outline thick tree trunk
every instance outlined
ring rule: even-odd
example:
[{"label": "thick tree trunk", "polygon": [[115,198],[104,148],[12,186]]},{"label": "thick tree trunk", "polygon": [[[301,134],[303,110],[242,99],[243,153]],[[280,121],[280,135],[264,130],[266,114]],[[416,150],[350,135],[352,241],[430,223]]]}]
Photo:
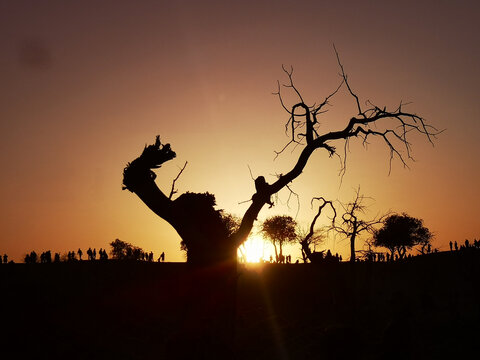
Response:
[{"label": "thick tree trunk", "polygon": [[207,264],[188,264],[189,270],[184,283],[185,290],[178,307],[179,315],[179,321],[175,332],[168,341],[169,358],[194,359],[226,359],[234,357],[235,322],[236,312],[237,270],[236,258],[232,255],[223,261]]},{"label": "thick tree trunk", "polygon": [[355,246],[356,233],[356,229],[354,227],[354,231],[350,239],[350,249],[351,253],[350,262],[353,263],[354,263],[356,259]]},{"label": "thick tree trunk", "polygon": [[236,299],[237,273],[237,247],[246,239],[261,208],[269,199],[269,194],[264,190],[255,199],[244,217],[237,233],[232,235],[225,225],[221,212],[215,209],[215,197],[208,193],[199,194],[186,192],[173,201],[174,186],[168,198],[155,184],[155,173],[151,170],[174,158],[175,154],[171,149],[169,144],[162,145],[158,136],[155,143],[146,147],[140,157],[128,164],[124,171],[124,188],[136,194],[153,212],[173,226],[182,239],[187,251],[187,260],[188,270],[183,281],[177,287],[182,291],[176,292],[178,300],[174,309],[165,309],[165,311],[175,311],[178,319],[167,339],[169,358],[208,359],[233,358]]}]

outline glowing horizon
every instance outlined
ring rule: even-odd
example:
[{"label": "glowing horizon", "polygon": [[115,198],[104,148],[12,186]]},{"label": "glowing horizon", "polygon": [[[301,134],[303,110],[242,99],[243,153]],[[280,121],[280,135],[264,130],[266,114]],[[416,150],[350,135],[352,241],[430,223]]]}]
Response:
[{"label": "glowing horizon", "polygon": [[[338,68],[331,44],[335,42],[351,84],[363,104],[367,99],[379,106],[395,107],[403,100],[408,110],[423,116],[436,128],[448,130],[432,145],[418,136],[412,143],[415,162],[409,162],[410,171],[395,162],[389,176],[388,149],[374,141],[365,150],[360,141],[351,141],[345,177],[340,181],[338,160],[320,149],[315,153],[304,172],[291,185],[301,198],[297,221],[307,227],[315,212],[309,205],[314,195],[345,202],[352,198],[352,189],[360,185],[363,193],[376,199],[367,215],[395,211],[423,219],[426,226],[437,235],[432,246],[447,250],[449,241],[480,238],[480,227],[474,206],[480,199],[477,137],[480,114],[477,104],[480,50],[476,47],[479,4],[422,2],[399,7],[379,0],[364,5],[354,1],[324,5],[314,1],[248,1],[229,5],[220,1],[175,3],[143,2],[132,7],[130,1],[96,4],[93,12],[88,4],[51,4],[12,2],[0,6],[0,68],[1,78],[0,136],[2,176],[0,180],[0,254],[7,253],[12,260],[21,261],[24,254],[33,250],[65,253],[80,248],[107,248],[116,237],[157,254],[165,252],[167,261],[185,261],[177,232],[143,205],[135,195],[120,189],[124,165],[139,155],[146,143],[152,143],[157,134],[177,152],[177,158],[156,171],[159,187],[167,192],[184,161],[190,162],[176,185],[180,192],[209,192],[215,194],[219,210],[242,216],[255,189],[248,168],[254,176],[264,175],[269,183],[292,167],[299,152],[286,152],[274,161],[274,151],[282,148],[288,140],[284,126],[288,116],[272,93],[277,90],[277,80],[285,81],[282,64],[294,66],[294,80],[309,104],[320,102],[338,86]],[[321,131],[340,128],[356,113],[355,104],[344,91],[333,99],[327,113],[320,115]],[[289,193],[281,192],[274,208],[263,208],[257,222],[275,214],[297,215],[297,205],[285,203]],[[329,240],[325,246],[349,259],[348,242]],[[292,261],[300,257],[300,246],[291,249]],[[405,21],[394,21],[383,14],[394,14]],[[373,19],[370,27],[364,27],[364,18]],[[295,98],[286,96],[289,106]]]}]

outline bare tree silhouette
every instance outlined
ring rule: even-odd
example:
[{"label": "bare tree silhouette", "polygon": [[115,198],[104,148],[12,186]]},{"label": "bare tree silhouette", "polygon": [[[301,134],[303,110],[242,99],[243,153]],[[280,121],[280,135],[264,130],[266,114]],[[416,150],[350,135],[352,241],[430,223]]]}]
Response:
[{"label": "bare tree silhouette", "polygon": [[[309,226],[309,231],[305,235],[300,237],[299,241],[302,249],[302,256],[305,263],[307,259],[312,263],[317,261],[318,257],[311,249],[311,245],[321,242],[323,240],[324,234],[320,233],[315,230],[315,226],[318,219],[322,213],[323,210],[328,204],[331,209],[333,213],[333,217],[331,219],[332,227],[335,222],[336,216],[336,210],[333,205],[332,201],[324,199],[323,197],[316,197],[311,200],[311,205],[315,201],[321,201],[317,212]],[[319,257],[323,258],[323,254]]]},{"label": "bare tree silhouette", "polygon": [[341,216],[342,220],[341,224],[337,224],[333,223],[331,229],[332,230],[350,241],[350,262],[355,262],[356,258],[355,242],[358,236],[364,232],[367,232],[373,234],[376,225],[383,224],[389,213],[367,220],[360,217],[366,214],[365,213],[368,206],[364,203],[367,197],[360,193],[360,187],[358,187],[355,192],[355,196],[354,200],[346,204],[341,204],[343,208],[344,212]]}]

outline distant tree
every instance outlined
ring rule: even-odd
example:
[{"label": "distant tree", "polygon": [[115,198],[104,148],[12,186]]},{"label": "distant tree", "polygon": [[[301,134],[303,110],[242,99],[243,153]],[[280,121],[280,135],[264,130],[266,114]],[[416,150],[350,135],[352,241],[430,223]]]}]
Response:
[{"label": "distant tree", "polygon": [[312,252],[311,247],[322,243],[326,236],[324,231],[316,229],[315,228],[316,223],[326,205],[329,205],[333,212],[332,224],[334,224],[336,216],[336,210],[331,201],[326,200],[322,197],[316,197],[312,199],[311,204],[316,200],[321,202],[318,209],[317,213],[314,217],[311,223],[308,231],[303,231],[301,230],[297,231],[298,235],[298,240],[301,246],[302,255],[304,262],[310,261],[311,262],[315,262],[318,258],[323,258],[323,254]]},{"label": "distant tree", "polygon": [[265,236],[273,244],[275,251],[276,261],[278,262],[283,256],[283,245],[287,243],[293,242],[297,239],[296,228],[297,223],[295,221],[291,216],[282,216],[278,215],[269,218],[265,220],[261,226],[261,231]]},{"label": "distant tree", "polygon": [[429,230],[429,229],[423,226],[423,221],[403,213],[404,214],[394,214],[387,217],[382,228],[374,231],[374,245],[386,248],[391,252],[391,257],[393,258],[396,252],[400,259],[404,258],[407,251],[413,247],[418,245],[424,248],[429,244],[434,235]]},{"label": "distant tree", "polygon": [[141,255],[144,251],[142,249],[131,244],[123,241],[119,239],[114,239],[116,240],[110,243],[111,249],[110,253],[113,259],[124,260],[139,260]]},{"label": "distant tree", "polygon": [[382,216],[368,220],[362,218],[365,213],[368,206],[364,203],[367,197],[360,193],[360,186],[356,190],[355,197],[353,201],[346,204],[347,205],[341,204],[345,212],[341,215],[342,220],[341,224],[333,224],[331,230],[350,240],[350,262],[355,262],[356,257],[355,242],[359,235],[365,232],[373,234],[376,225],[382,224],[387,215]]}]

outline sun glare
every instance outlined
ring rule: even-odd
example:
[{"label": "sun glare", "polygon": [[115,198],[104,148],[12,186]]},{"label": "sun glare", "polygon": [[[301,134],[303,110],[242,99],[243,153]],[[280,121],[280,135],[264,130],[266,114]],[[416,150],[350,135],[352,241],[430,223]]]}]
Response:
[{"label": "sun glare", "polygon": [[238,250],[238,256],[241,262],[258,263],[263,259],[264,260],[270,255],[267,244],[263,238],[259,235],[251,235],[247,240]]}]

